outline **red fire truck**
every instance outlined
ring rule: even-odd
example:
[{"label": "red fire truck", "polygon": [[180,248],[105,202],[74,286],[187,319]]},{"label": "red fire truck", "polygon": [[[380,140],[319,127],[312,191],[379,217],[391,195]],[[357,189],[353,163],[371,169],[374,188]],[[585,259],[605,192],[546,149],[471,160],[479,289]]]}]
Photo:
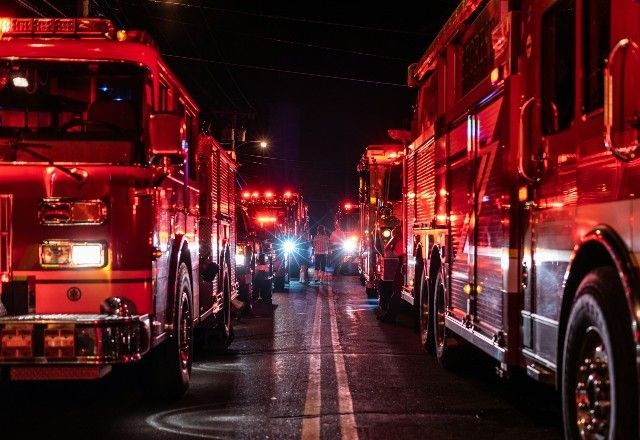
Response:
[{"label": "red fire truck", "polygon": [[361,238],[359,272],[368,297],[380,296],[383,300],[390,296],[397,268],[400,261],[397,255],[393,255],[385,245],[390,242],[402,216],[402,162],[403,146],[399,144],[381,144],[368,146],[357,167],[359,179],[360,234]]},{"label": "red fire truck", "polygon": [[332,259],[334,267],[334,273],[339,273],[352,275],[359,274],[360,261],[359,250],[361,240],[360,235],[360,206],[349,201],[343,203],[336,211],[335,222],[340,225],[340,229],[343,234],[341,243],[332,243]]},{"label": "red fire truck", "polygon": [[[278,192],[249,190],[245,189],[242,193],[240,203],[242,208],[246,213],[249,223],[246,236],[240,237],[239,243],[248,244],[255,254],[256,270],[253,277],[253,286],[254,294],[262,291],[261,295],[267,299],[271,297],[271,288],[280,291],[284,291],[291,275],[299,273],[296,256],[301,251],[298,247],[308,229],[308,208],[300,194],[289,191]],[[238,261],[247,261],[246,255],[240,255]],[[258,265],[268,269],[259,271]]]},{"label": "red fire truck", "polygon": [[198,107],[168,67],[145,32],[116,30],[110,21],[102,19],[11,19],[0,19],[0,275],[2,279],[0,330],[0,366],[15,380],[95,379],[109,372],[113,365],[142,361],[154,393],[167,397],[179,397],[189,385],[194,341],[226,348],[233,338],[230,307],[234,287],[235,265],[229,250],[235,247],[234,196],[236,165],[212,137],[198,134]]},{"label": "red fire truck", "polygon": [[447,366],[457,358],[452,356],[453,342],[466,341],[499,361],[500,370],[521,369],[537,380],[556,384],[561,391],[566,438],[638,438],[640,347],[640,284],[638,228],[639,185],[640,107],[640,2],[629,0],[465,0],[461,3],[417,64],[410,66],[409,83],[419,88],[413,129],[415,137],[407,149],[405,183],[406,253],[409,257],[402,296],[419,309],[422,339],[427,349],[434,348],[439,362]]}]

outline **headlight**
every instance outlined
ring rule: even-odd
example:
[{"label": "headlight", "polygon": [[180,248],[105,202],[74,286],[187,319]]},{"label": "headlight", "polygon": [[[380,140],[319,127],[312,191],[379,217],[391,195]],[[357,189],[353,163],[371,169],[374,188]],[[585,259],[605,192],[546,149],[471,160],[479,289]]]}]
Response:
[{"label": "headlight", "polygon": [[86,225],[103,224],[107,218],[107,208],[105,203],[100,200],[74,200],[55,198],[44,198],[39,207],[39,218],[41,223],[45,225],[66,225],[70,224],[77,225]]},{"label": "headlight", "polygon": [[236,266],[244,266],[245,262],[245,255],[237,252],[235,256]]},{"label": "headlight", "polygon": [[355,251],[357,247],[357,238],[355,237],[351,237],[343,241],[342,247],[344,251],[350,253]]},{"label": "headlight", "polygon": [[292,240],[285,240],[283,243],[283,249],[286,254],[290,254],[295,251],[296,246],[295,242]]},{"label": "headlight", "polygon": [[101,267],[105,265],[105,245],[102,243],[78,242],[46,241],[40,245],[40,264],[44,267]]},{"label": "headlight", "polygon": [[382,237],[386,239],[390,238],[392,233],[391,229],[387,228],[383,229],[382,230]]}]

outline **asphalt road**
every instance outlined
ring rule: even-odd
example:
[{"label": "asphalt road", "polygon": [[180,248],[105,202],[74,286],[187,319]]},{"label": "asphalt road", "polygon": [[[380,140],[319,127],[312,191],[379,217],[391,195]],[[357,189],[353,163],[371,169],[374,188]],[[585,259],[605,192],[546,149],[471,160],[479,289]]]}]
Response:
[{"label": "asphalt road", "polygon": [[168,404],[145,400],[137,371],[118,371],[97,383],[21,383],[0,387],[0,439],[147,439],[200,438],[279,439],[283,438],[362,439],[562,439],[559,398],[553,390],[523,378],[509,381],[496,378],[492,361],[474,350],[464,351],[464,366],[453,372],[442,369],[433,357],[421,351],[409,317],[404,315],[394,325],[377,322],[374,314],[375,302],[367,299],[356,277],[342,276],[327,286],[303,286],[293,280],[288,293],[275,293],[272,302],[257,301],[252,315],[235,322],[236,338],[227,353],[199,355],[194,363],[191,387],[181,400]]}]

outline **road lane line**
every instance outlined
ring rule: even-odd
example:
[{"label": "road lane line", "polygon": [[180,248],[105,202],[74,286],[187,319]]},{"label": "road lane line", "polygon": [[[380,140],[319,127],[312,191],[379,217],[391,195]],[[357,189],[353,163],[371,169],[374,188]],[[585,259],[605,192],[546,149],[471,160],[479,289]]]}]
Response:
[{"label": "road lane line", "polygon": [[320,344],[321,328],[322,295],[316,295],[316,302],[310,351],[308,382],[302,426],[302,440],[311,440],[320,439],[321,385],[321,348]]},{"label": "road lane line", "polygon": [[331,289],[328,298],[329,307],[331,336],[335,366],[338,390],[338,399],[340,418],[341,438],[344,440],[358,440],[357,428],[353,410],[353,404],[351,394],[349,387],[343,352],[340,344],[337,323],[333,291]]}]

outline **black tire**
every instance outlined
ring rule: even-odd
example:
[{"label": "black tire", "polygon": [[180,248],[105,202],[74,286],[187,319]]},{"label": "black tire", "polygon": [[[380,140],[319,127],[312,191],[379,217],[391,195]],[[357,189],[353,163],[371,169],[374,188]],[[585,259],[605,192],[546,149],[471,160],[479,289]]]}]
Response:
[{"label": "black tire", "polygon": [[285,277],[281,275],[276,275],[273,280],[273,290],[281,292],[285,290]]},{"label": "black tire", "polygon": [[626,302],[623,288],[615,269],[608,267],[601,267],[591,272],[582,280],[570,313],[563,346],[562,403],[565,434],[566,439],[587,438],[629,439],[638,438],[638,386],[635,365],[635,351],[631,326],[631,319]]},{"label": "black tire", "polygon": [[176,294],[174,307],[173,326],[175,330],[173,335],[150,353],[147,364],[150,394],[164,400],[175,400],[179,398],[185,393],[189,386],[193,356],[193,319],[191,299],[192,295],[189,273],[185,263],[181,263],[176,277]]},{"label": "black tire", "polygon": [[375,286],[373,287],[366,287],[366,283],[365,285],[365,292],[367,297],[370,298],[378,298],[378,290]]},{"label": "black tire", "polygon": [[268,301],[272,299],[273,285],[272,280],[267,278],[263,284],[261,296],[263,300],[268,300]]},{"label": "black tire", "polygon": [[428,282],[420,274],[416,276],[417,280],[414,284],[414,288],[419,289],[418,307],[418,323],[422,346],[424,350],[431,354],[435,354],[435,345],[433,317],[434,313],[430,313],[433,303],[433,299],[430,293],[433,289],[429,289]]},{"label": "black tire", "polygon": [[223,298],[223,304],[222,309],[218,314],[214,328],[206,329],[211,334],[206,336],[205,349],[216,351],[222,351],[227,349],[234,339],[234,334],[232,317],[231,296],[231,285],[230,270],[228,264],[225,264],[222,274]]},{"label": "black tire", "polygon": [[433,316],[432,320],[433,326],[433,332],[435,350],[437,359],[440,365],[447,369],[452,369],[456,367],[460,361],[454,350],[459,344],[459,342],[446,327],[445,322],[447,293],[442,269],[439,269],[433,284],[433,309],[432,307]]}]

